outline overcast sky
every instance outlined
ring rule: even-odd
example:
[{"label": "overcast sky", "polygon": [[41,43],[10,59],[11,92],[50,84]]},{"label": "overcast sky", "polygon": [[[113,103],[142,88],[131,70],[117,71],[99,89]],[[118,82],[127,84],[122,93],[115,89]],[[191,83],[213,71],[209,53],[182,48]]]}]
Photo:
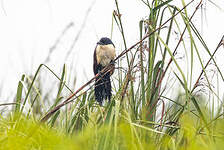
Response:
[{"label": "overcast sky", "polygon": [[[71,65],[71,61],[76,69],[70,73],[77,74],[79,84],[85,82],[93,76],[92,67],[92,56],[96,43],[101,37],[106,36],[110,37],[111,33],[112,17],[112,13],[115,8],[115,4],[113,0],[26,0],[1,0],[0,17],[0,66],[1,70],[0,75],[0,81],[2,88],[0,98],[5,100],[16,90],[18,82],[22,74],[34,74],[38,66],[46,60],[50,50],[67,26],[70,25],[69,27],[53,52],[47,65],[59,74],[64,63]],[[224,12],[207,1],[202,8],[206,8],[203,20],[203,27],[201,20],[201,13],[198,13],[196,21],[203,36],[209,47],[213,50],[224,33]],[[119,0],[127,41],[128,46],[133,45],[138,39],[138,21],[148,15],[148,8],[139,0],[127,0],[129,1]],[[113,36],[113,40],[118,50],[124,49],[120,35],[116,27]],[[78,33],[81,33],[70,53],[71,46],[74,41]],[[224,9],[224,1],[220,1],[214,2]],[[67,54],[69,54],[68,58],[66,59]]]}]

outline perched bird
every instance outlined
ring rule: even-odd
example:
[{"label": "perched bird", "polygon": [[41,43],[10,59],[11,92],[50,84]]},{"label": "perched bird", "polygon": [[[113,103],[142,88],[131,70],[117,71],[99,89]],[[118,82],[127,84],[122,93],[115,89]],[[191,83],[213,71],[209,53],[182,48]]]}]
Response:
[{"label": "perched bird", "polygon": [[98,41],[94,52],[94,57],[93,70],[95,75],[97,74],[109,64],[112,63],[112,67],[111,71],[106,73],[100,73],[100,75],[96,78],[95,83],[95,98],[98,103],[102,106],[102,103],[104,99],[108,99],[109,103],[110,102],[111,96],[111,85],[110,76],[113,74],[115,66],[114,67],[113,61],[115,57],[115,47],[113,43],[110,38],[104,37],[102,38],[101,38],[99,42]]}]

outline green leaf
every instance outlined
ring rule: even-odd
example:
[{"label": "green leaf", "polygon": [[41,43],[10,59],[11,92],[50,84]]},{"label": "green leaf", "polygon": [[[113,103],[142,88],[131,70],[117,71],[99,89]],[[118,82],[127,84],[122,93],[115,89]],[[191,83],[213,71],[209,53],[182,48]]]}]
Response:
[{"label": "green leaf", "polygon": [[22,96],[23,84],[22,83],[24,80],[25,76],[23,73],[21,80],[22,81],[19,81],[17,89],[16,99],[15,112],[16,113],[18,113],[20,109],[20,107]]},{"label": "green leaf", "polygon": [[165,5],[171,2],[172,1],[174,0],[168,0],[164,2],[152,9],[154,10],[151,11],[155,11],[159,9]]}]

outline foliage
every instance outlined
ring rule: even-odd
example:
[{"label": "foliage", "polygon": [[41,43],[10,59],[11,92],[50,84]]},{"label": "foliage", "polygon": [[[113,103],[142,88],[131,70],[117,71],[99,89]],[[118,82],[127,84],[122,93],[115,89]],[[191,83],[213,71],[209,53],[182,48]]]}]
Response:
[{"label": "foliage", "polygon": [[[14,103],[0,105],[13,105],[12,111],[6,114],[1,115],[0,126],[0,149],[67,149],[99,150],[106,149],[133,150],[137,149],[141,150],[145,149],[166,150],[191,150],[195,149],[212,150],[221,149],[224,145],[224,135],[222,131],[224,125],[222,100],[213,85],[207,72],[209,66],[212,62],[215,67],[217,77],[223,77],[222,73],[214,58],[215,53],[219,50],[223,41],[223,37],[214,52],[209,49],[192,20],[202,4],[202,1],[198,2],[191,1],[187,4],[182,0],[182,6],[175,5],[172,0],[165,1],[155,0],[150,3],[147,1],[142,1],[149,10],[149,14],[146,18],[139,21],[139,42],[128,49],[126,44],[127,42],[118,1],[115,0],[116,9],[113,13],[113,22],[115,22],[123,39],[125,50],[115,59],[117,64],[117,73],[113,78],[113,89],[114,93],[110,104],[106,102],[102,108],[95,101],[93,91],[93,78],[83,86],[75,92],[68,86],[66,65],[64,65],[60,76],[58,75],[45,64],[41,64],[38,68],[34,76],[23,75],[18,85]],[[43,69],[48,70],[59,81],[57,86],[53,85],[53,90],[45,91],[43,87],[41,72]],[[199,62],[202,71],[198,76],[194,73],[195,69],[195,59]],[[207,97],[203,92],[204,87],[213,96]],[[177,53],[184,53],[185,59],[178,59]],[[206,53],[209,57],[208,61],[202,59],[202,53]],[[197,5],[193,8],[193,12],[189,12],[189,7],[192,7],[192,2]],[[174,82],[178,82],[179,89],[174,86]],[[219,101],[216,108],[214,98]],[[126,56],[126,60],[120,59],[122,56]],[[54,99],[49,95],[55,95]],[[204,50],[199,52],[199,48]],[[201,86],[203,82],[205,86]],[[114,28],[112,25],[112,32]]]}]

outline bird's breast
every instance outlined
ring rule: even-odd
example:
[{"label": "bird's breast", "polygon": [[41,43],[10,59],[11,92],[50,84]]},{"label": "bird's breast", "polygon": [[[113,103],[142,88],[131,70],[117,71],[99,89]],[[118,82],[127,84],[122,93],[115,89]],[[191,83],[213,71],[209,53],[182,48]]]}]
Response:
[{"label": "bird's breast", "polygon": [[107,45],[97,45],[96,52],[97,63],[103,65],[101,66],[105,66],[108,65],[111,61],[112,60],[115,58],[115,49],[113,45],[111,44]]}]

